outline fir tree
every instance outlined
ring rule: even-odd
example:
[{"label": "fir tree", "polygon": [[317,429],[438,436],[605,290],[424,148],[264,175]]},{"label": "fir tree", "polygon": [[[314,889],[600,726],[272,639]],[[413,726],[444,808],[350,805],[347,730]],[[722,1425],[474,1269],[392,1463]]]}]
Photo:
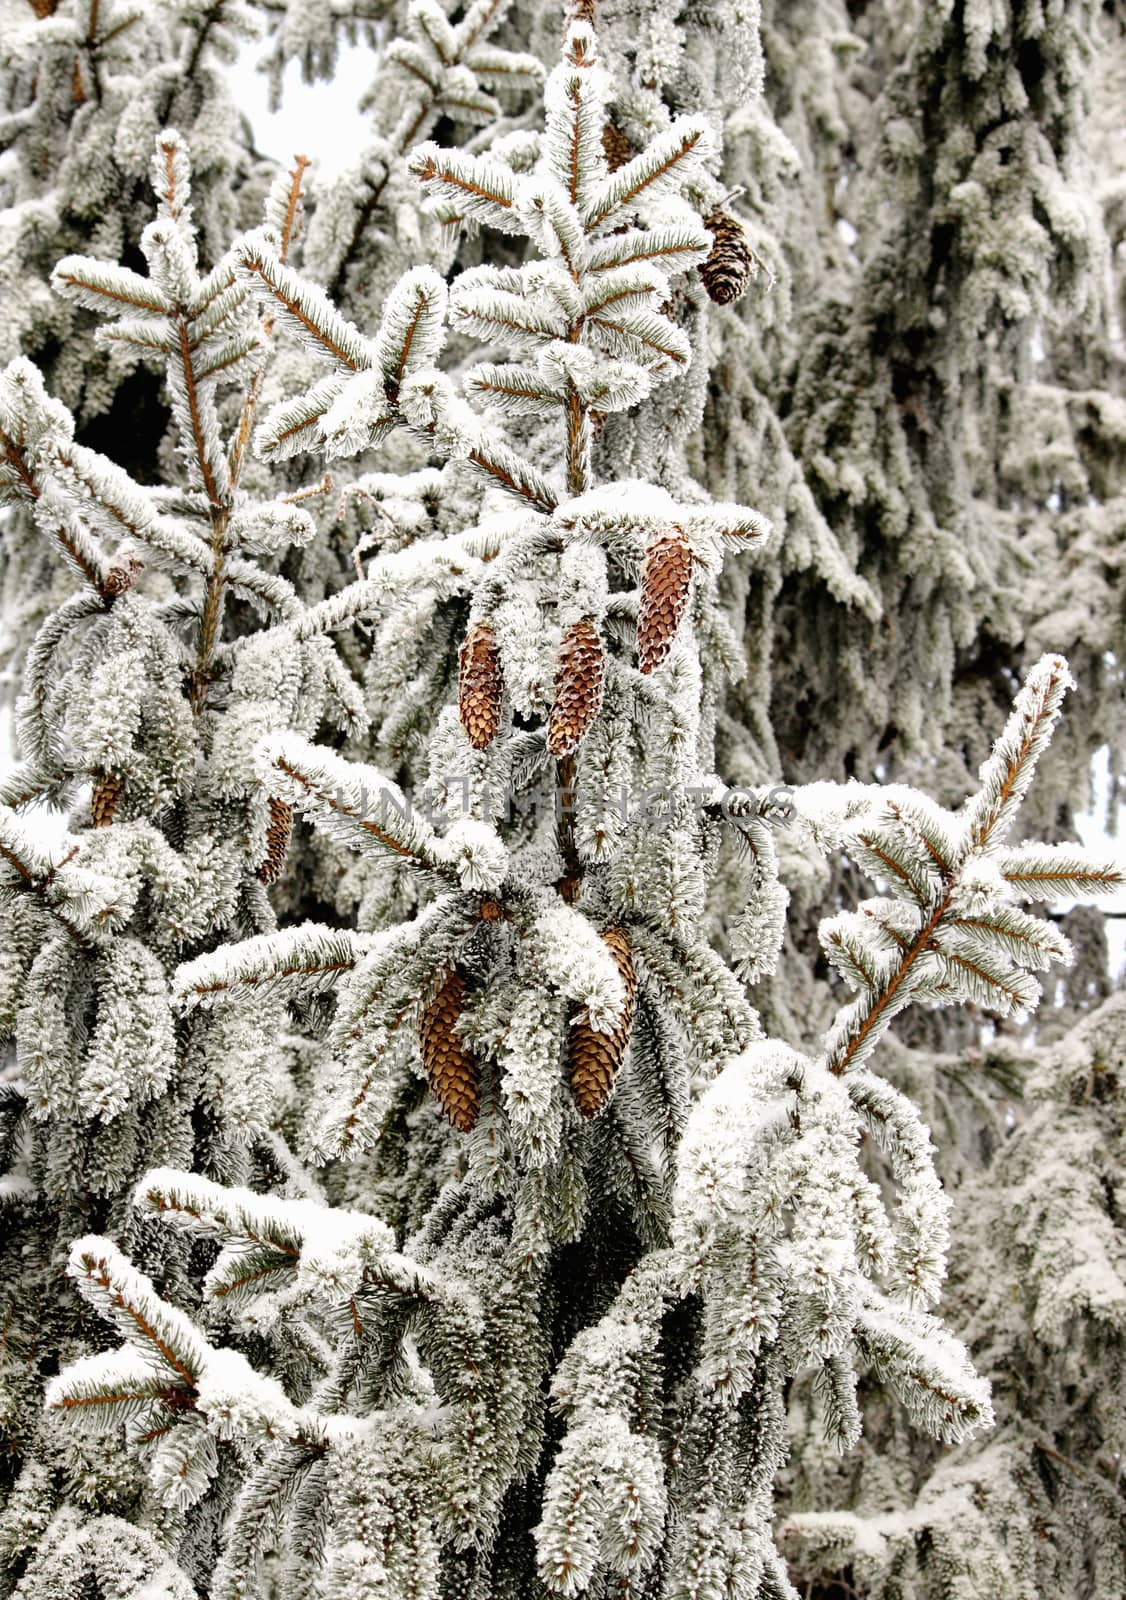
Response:
[{"label": "fir tree", "polygon": [[[560,17],[409,0],[378,56],[375,141],[358,170],[318,195],[302,159],[268,183],[201,62],[240,12],[79,35],[63,10],[40,77],[12,50],[18,181],[56,194],[132,92],[158,213],[140,229],[136,163],[104,168],[106,231],[11,230],[32,307],[0,384],[0,490],[8,506],[22,763],[0,797],[5,929],[0,1018],[13,1050],[1,1100],[5,1215],[3,1584],[24,1600],[74,1596],[763,1596],[1126,1592],[1116,1537],[1122,1438],[1121,1019],[1095,914],[1027,911],[1120,890],[1123,869],[1068,842],[1076,758],[1113,730],[1112,524],[1117,493],[1113,339],[1077,338],[1077,308],[1098,309],[1100,226],[1122,229],[1114,185],[1079,205],[1091,45],[1106,24],[1084,5],[847,16],[828,0],[767,13],[751,6],[582,0]],[[169,432],[159,449],[87,427],[132,362],[161,370]],[[328,74],[349,11],[273,17],[270,62]],[[1102,570],[1098,637],[1084,644],[1071,590],[1013,598],[1022,561]],[[898,194],[850,244],[814,223],[819,185]],[[103,331],[60,361],[38,340],[75,308]],[[45,850],[22,815],[39,800],[70,807],[68,838]],[[1072,679],[1061,643],[1096,690],[1048,753]],[[1022,343],[1036,320],[1051,370],[1028,382]],[[1022,416],[1060,441],[1049,465],[1030,459]]]}]

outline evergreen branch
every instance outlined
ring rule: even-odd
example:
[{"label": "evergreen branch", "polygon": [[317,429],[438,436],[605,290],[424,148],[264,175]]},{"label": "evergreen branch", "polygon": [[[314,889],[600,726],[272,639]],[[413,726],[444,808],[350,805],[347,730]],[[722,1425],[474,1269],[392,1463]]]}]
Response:
[{"label": "evergreen branch", "polygon": [[918,882],[908,868],[890,852],[886,845],[881,843],[876,835],[857,830],[855,838],[875,859],[888,875],[889,881],[896,882],[910,893],[920,905],[926,904],[930,898],[927,884]]},{"label": "evergreen branch", "polygon": [[[336,301],[343,292],[345,276],[357,249],[366,232],[391,176],[391,166],[389,162],[385,165],[380,182],[369,185],[369,192],[361,205],[357,207],[350,236],[336,268],[327,285],[327,292],[330,299]],[[408,144],[405,140],[402,153],[415,141],[412,136]]]},{"label": "evergreen branch", "polygon": [[[152,281],[123,267],[112,267],[77,256],[69,256],[60,261],[52,274],[52,284],[61,292],[89,309],[105,310],[107,301],[111,309],[126,306],[152,314],[169,316],[175,314],[175,307],[157,288]],[[81,270],[96,267],[96,275]]]},{"label": "evergreen branch", "polygon": [[1037,763],[1050,738],[1061,709],[1064,695],[1075,683],[1062,656],[1044,656],[1029,673],[1006,726],[981,774],[983,788],[966,809],[968,848],[980,850],[1006,832],[1026,792]]},{"label": "evergreen branch", "polygon": [[58,861],[53,861],[39,850],[13,810],[8,805],[0,805],[0,858],[12,871],[21,890],[29,892],[80,947],[89,951],[95,942],[96,924],[111,915],[113,907],[103,907],[95,914],[93,931],[88,905],[84,907],[81,893],[75,897],[75,904],[69,910],[65,906],[66,885],[61,886],[62,894],[54,893],[59,875],[80,853],[81,846],[75,842]]},{"label": "evergreen branch", "polygon": [[309,797],[323,805],[332,813],[355,820],[363,829],[380,843],[400,856],[411,865],[422,864],[422,859],[390,834],[362,815],[359,809],[318,788],[314,782],[283,757],[278,757],[275,762],[276,768],[305,790]]},{"label": "evergreen branch", "polygon": [[[69,529],[52,517],[36,516],[37,525],[58,543],[66,559],[103,600],[108,602],[109,596],[105,586],[105,579],[109,569],[109,561],[91,536],[83,530]],[[26,451],[0,427],[0,463],[14,469],[25,491],[36,505],[41,501],[42,491],[26,458]]]},{"label": "evergreen branch", "polygon": [[676,176],[681,168],[691,166],[708,147],[709,131],[705,124],[693,124],[690,119],[679,119],[665,134],[660,136],[644,151],[620,168],[603,183],[585,210],[584,224],[588,233],[600,226],[614,213],[623,210],[649,190],[663,185]]},{"label": "evergreen branch", "polygon": [[842,1075],[867,1052],[873,1042],[884,1030],[898,1006],[899,995],[920,959],[930,949],[933,936],[950,907],[951,895],[949,889],[944,897],[936,904],[880,989],[865,996],[858,1011],[854,1014],[847,1034],[830,1047],[825,1058],[829,1070],[836,1076]]},{"label": "evergreen branch", "polygon": [[194,366],[193,355],[187,319],[181,314],[176,320],[179,343],[180,366],[190,419],[192,439],[204,489],[212,506],[219,509],[222,502],[209,457],[210,450],[203,423],[200,392]]},{"label": "evergreen branch", "polygon": [[397,390],[406,375],[411,357],[411,348],[422,318],[429,306],[425,293],[420,288],[416,292],[416,299],[413,312],[400,342],[400,349],[390,381],[393,385],[393,389]]},{"label": "evergreen branch", "polygon": [[464,15],[457,29],[458,60],[464,60],[468,52],[472,50],[478,41],[492,26],[497,20],[507,0],[478,0]]},{"label": "evergreen branch", "polygon": [[955,968],[972,981],[972,987],[988,997],[995,1009],[1005,1012],[1020,1009],[1029,1003],[1029,994],[1020,984],[1006,981],[1004,977],[990,970],[981,962],[957,953],[944,944],[941,948],[941,959]]},{"label": "evergreen branch", "polygon": [[88,1238],[77,1241],[72,1247],[67,1270],[91,1304],[124,1330],[127,1338],[140,1341],[154,1352],[163,1366],[178,1377],[194,1393],[205,1363],[204,1344],[186,1316],[159,1301],[149,1280],[128,1263],[108,1240]]},{"label": "evergreen branch", "polygon": [[359,371],[366,363],[364,343],[354,328],[340,316],[323,292],[315,291],[280,261],[270,257],[264,248],[257,248],[248,240],[237,257],[240,275],[246,274],[255,287],[259,286],[288,321],[292,323],[313,347],[322,351],[341,367],[349,371]]},{"label": "evergreen branch", "polygon": [[643,230],[632,228],[623,233],[592,241],[588,248],[588,271],[597,273],[644,263],[667,263],[666,270],[673,272],[684,271],[705,260],[711,247],[711,236],[704,230],[684,227],[656,227]]},{"label": "evergreen branch", "polygon": [[86,509],[101,517],[115,529],[192,569],[207,574],[211,572],[211,559],[207,544],[154,512],[138,488],[121,469],[105,458],[78,445],[56,455],[56,463],[62,470],[64,488],[80,491],[79,499]]},{"label": "evergreen branch", "polygon": [[1026,843],[1003,854],[999,863],[1003,880],[1024,899],[1051,903],[1054,899],[1096,897],[1126,889],[1126,869],[1118,862],[1098,860],[1078,847],[1069,844],[1047,845]]},{"label": "evergreen branch", "polygon": [[465,458],[487,476],[540,512],[550,513],[556,507],[557,499],[537,470],[513,452],[506,450],[502,451],[494,447],[490,452],[483,441],[468,452]]},{"label": "evergreen branch", "polygon": [[232,949],[228,946],[199,956],[179,967],[173,977],[174,993],[187,1010],[243,988],[254,990],[278,987],[284,995],[296,997],[331,987],[342,973],[350,971],[363,956],[367,937],[307,922],[295,927],[243,941]]},{"label": "evergreen branch", "polygon": [[265,1246],[295,1261],[299,1257],[303,1235],[300,1219],[309,1220],[300,1202],[284,1202],[246,1190],[232,1190],[186,1171],[159,1167],[146,1173],[134,1190],[133,1206],[208,1237]]},{"label": "evergreen branch", "polygon": [[505,209],[511,208],[513,201],[510,195],[504,193],[502,187],[495,184],[490,188],[486,180],[463,176],[450,170],[443,170],[435,160],[429,157],[423,157],[417,167],[417,175],[422,182],[431,182],[438,179],[452,188],[459,189],[476,198]]},{"label": "evergreen branch", "polygon": [[[236,489],[239,482],[246,450],[250,440],[265,370],[264,365],[256,373],[244,398],[229,457],[229,468],[232,490]],[[289,248],[300,204],[305,171],[309,165],[309,158],[299,154],[296,158],[286,203],[279,258],[283,266],[287,261]],[[268,339],[273,329],[273,318],[267,313],[263,320],[263,336]]]},{"label": "evergreen branch", "polygon": [[[228,457],[226,492],[219,503],[206,475],[204,480],[212,505],[211,569],[207,577],[192,684],[192,702],[197,714],[202,710],[222,623],[231,508],[237,492],[259,398],[265,368],[263,362],[254,374],[244,397]],[[305,156],[297,156],[291,179],[282,231],[279,264],[284,269],[301,198],[303,175],[309,163]],[[238,569],[245,588],[254,583],[255,571],[245,562]],[[181,318],[181,345],[186,377],[190,375],[188,351],[184,343],[186,325]],[[263,337],[269,340],[274,320],[268,313],[263,320]],[[235,361],[249,352],[236,348]],[[219,369],[217,358],[208,375]],[[189,383],[189,400],[195,388]],[[268,585],[270,589],[277,593],[277,585]]]}]

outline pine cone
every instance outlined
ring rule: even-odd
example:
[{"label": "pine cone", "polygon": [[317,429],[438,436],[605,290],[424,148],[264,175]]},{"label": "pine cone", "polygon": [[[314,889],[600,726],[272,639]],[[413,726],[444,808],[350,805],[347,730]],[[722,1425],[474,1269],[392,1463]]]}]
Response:
[{"label": "pine cone", "polygon": [[266,832],[266,854],[258,869],[259,881],[268,886],[274,885],[281,878],[292,830],[293,806],[270,795],[268,799],[269,819]]},{"label": "pine cone", "polygon": [[125,787],[125,781],[122,776],[112,773],[103,773],[95,776],[91,801],[92,824],[96,828],[109,826],[112,822]]},{"label": "pine cone", "polygon": [[458,1037],[455,1028],[462,1011],[466,985],[463,975],[454,969],[447,973],[434,997],[424,1010],[420,1022],[420,1042],[422,1061],[431,1090],[441,1104],[450,1123],[461,1132],[469,1132],[477,1121],[479,1068]]},{"label": "pine cone", "polygon": [[693,570],[693,555],[683,532],[677,528],[653,537],[646,550],[641,581],[637,628],[637,645],[640,671],[645,675],[654,672],[667,657],[688,604]]},{"label": "pine cone", "polygon": [[569,1066],[573,1092],[580,1114],[585,1118],[594,1118],[609,1101],[630,1038],[636,1007],[637,977],[627,939],[621,927],[610,927],[601,935],[613,957],[626,990],[626,1003],[621,1019],[610,1032],[599,1033],[592,1028],[585,1014],[576,1022],[571,1031],[569,1049]]},{"label": "pine cone", "polygon": [[110,598],[117,598],[132,588],[142,567],[142,563],[133,552],[129,551],[124,555],[108,570],[102,585],[103,593]]},{"label": "pine cone", "polygon": [[589,731],[601,708],[605,673],[605,651],[595,623],[588,619],[583,619],[565,629],[559,653],[555,681],[555,696],[549,715],[546,744],[550,754],[557,759],[576,749]]},{"label": "pine cone", "polygon": [[472,627],[459,651],[459,675],[458,700],[460,720],[474,750],[483,750],[491,743],[499,731],[503,684],[503,678],[498,647],[492,626],[487,622],[480,622]]},{"label": "pine cone", "polygon": [[704,226],[713,234],[713,245],[709,256],[699,269],[701,279],[710,299],[720,305],[730,304],[743,294],[756,271],[758,263],[748,243],[741,223],[727,212],[717,209],[704,219]]},{"label": "pine cone", "polygon": [[631,142],[624,132],[613,123],[608,121],[604,125],[602,133],[602,144],[611,174],[629,162],[635,153]]}]

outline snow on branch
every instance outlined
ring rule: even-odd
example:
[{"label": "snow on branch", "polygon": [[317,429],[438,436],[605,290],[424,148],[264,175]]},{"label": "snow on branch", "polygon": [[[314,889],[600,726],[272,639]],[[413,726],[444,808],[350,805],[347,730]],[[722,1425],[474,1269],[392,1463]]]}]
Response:
[{"label": "snow on branch", "polygon": [[412,153],[408,166],[426,187],[430,208],[452,208],[457,214],[505,232],[523,232],[525,227],[516,206],[519,185],[513,173],[500,162],[486,155],[469,155],[427,141],[417,146]]},{"label": "snow on branch", "polygon": [[[86,1301],[110,1323],[148,1366],[153,1367],[188,1400],[194,1399],[197,1384],[207,1362],[207,1344],[187,1315],[161,1300],[149,1279],[129,1262],[108,1239],[90,1236],[77,1240],[71,1248],[67,1271]],[[64,1404],[57,1391],[53,1400],[49,1393],[48,1404]],[[64,1385],[65,1373],[55,1383]]]},{"label": "snow on branch", "polygon": [[963,822],[974,849],[998,844],[1010,828],[1032,781],[1038,761],[1050,742],[1067,690],[1076,686],[1064,658],[1046,655],[1029,671],[1004,730],[979,775],[982,789],[967,805]]},{"label": "snow on branch", "polygon": [[1018,853],[1001,849],[1057,720],[1071,678],[1063,658],[1047,656],[1030,671],[1007,724],[981,774],[982,790],[954,815],[909,790],[856,786],[813,798],[809,790],[797,790],[793,801],[800,816],[812,816],[828,848],[842,848],[890,894],[822,924],[821,937],[829,959],[858,991],[857,999],[839,1012],[825,1038],[826,1059],[835,1074],[854,1070],[868,1057],[893,1017],[910,1003],[947,1004],[971,1001],[1000,1016],[1024,1016],[1034,1009],[1041,993],[1034,972],[1071,960],[1071,947],[1053,926],[1014,908],[1012,898],[1034,898],[1020,872],[1052,871],[1056,861],[1067,890],[1099,894],[1123,881],[1118,868],[1089,859],[1072,847],[1023,846]]},{"label": "snow on branch", "polygon": [[272,934],[259,935],[232,945],[223,945],[178,967],[173,980],[174,991],[185,1009],[209,1006],[246,988],[291,1000],[331,991],[344,973],[352,971],[366,950],[369,936],[307,922]]},{"label": "snow on branch", "polygon": [[582,210],[584,225],[588,231],[594,231],[613,219],[619,219],[638,204],[648,205],[701,175],[704,162],[714,153],[714,136],[708,124],[700,118],[679,117],[643,151],[595,186]]},{"label": "snow on branch", "polygon": [[409,372],[434,364],[445,342],[445,319],[448,295],[445,282],[431,266],[419,266],[405,273],[392,288],[385,302],[381,321],[374,345],[374,363],[382,371],[392,398]]},{"label": "snow on branch", "polygon": [[994,1419],[988,1383],[974,1372],[964,1345],[948,1333],[939,1320],[905,1302],[891,1302],[870,1288],[860,1315],[856,1335],[859,1352],[902,1403],[915,1425],[948,1443],[958,1443],[993,1426]]},{"label": "snow on branch", "polygon": [[613,956],[587,917],[554,896],[545,902],[529,926],[530,955],[535,967],[558,993],[585,1007],[591,1025],[596,1031],[609,1032],[620,1018],[626,1001],[625,987]]},{"label": "snow on branch", "polygon": [[326,294],[281,260],[265,230],[246,235],[234,252],[233,263],[236,274],[310,350],[327,358],[338,371],[355,372],[373,365],[372,345],[337,311]]},{"label": "snow on branch", "polygon": [[283,1200],[235,1187],[225,1187],[190,1173],[169,1169],[154,1169],[137,1186],[133,1203],[180,1230],[221,1241],[223,1248],[203,1282],[208,1298],[234,1302],[292,1281],[332,1303],[349,1300],[395,1246],[394,1232],[376,1217],[339,1210],[327,1211],[313,1200]]},{"label": "snow on branch", "polygon": [[412,866],[426,866],[440,872],[445,870],[437,837],[429,823],[415,813],[410,801],[397,786],[372,767],[344,760],[332,751],[288,734],[280,734],[261,741],[255,753],[270,791],[309,816],[314,825],[365,853],[389,854]]},{"label": "snow on branch", "polygon": [[1126,868],[1116,861],[1098,858],[1077,846],[1069,843],[1050,845],[1028,842],[1002,852],[998,861],[1001,876],[1013,894],[1023,900],[1047,903],[1064,898],[1086,899],[1120,892],[1126,885]]},{"label": "snow on branch", "polygon": [[84,256],[70,255],[59,260],[52,274],[52,287],[89,310],[118,317],[128,310],[138,310],[159,317],[171,316],[175,310],[174,302],[150,279],[119,265]]}]

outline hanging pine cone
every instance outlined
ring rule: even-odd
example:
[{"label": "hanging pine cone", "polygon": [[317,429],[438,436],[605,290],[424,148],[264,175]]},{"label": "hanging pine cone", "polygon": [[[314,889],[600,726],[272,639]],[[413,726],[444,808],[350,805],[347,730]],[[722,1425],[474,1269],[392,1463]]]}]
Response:
[{"label": "hanging pine cone", "polygon": [[477,1121],[479,1068],[456,1034],[456,1025],[462,1013],[466,985],[463,975],[454,968],[446,975],[434,997],[424,1010],[420,1022],[420,1042],[422,1061],[430,1088],[442,1106],[450,1123],[461,1132],[469,1132]]},{"label": "hanging pine cone", "polygon": [[112,773],[103,773],[95,776],[91,801],[92,824],[96,828],[109,826],[112,822],[125,787],[125,781],[122,776]]},{"label": "hanging pine cone", "polygon": [[500,656],[493,627],[487,622],[479,622],[472,627],[459,651],[459,671],[458,702],[460,720],[474,750],[483,750],[491,743],[499,731],[503,684]]},{"label": "hanging pine cone", "polygon": [[611,173],[615,172],[630,161],[635,153],[631,142],[622,130],[613,123],[608,121],[604,125],[602,133],[602,143],[605,156]]},{"label": "hanging pine cone", "polygon": [[565,629],[557,662],[554,699],[549,715],[546,744],[550,754],[558,759],[575,750],[585,737],[601,709],[605,671],[605,654],[601,638],[595,625],[590,619],[583,619]]},{"label": "hanging pine cone", "polygon": [[137,577],[142,568],[142,564],[133,551],[129,550],[118,559],[109,569],[102,584],[102,589],[105,596],[111,599],[119,597],[133,587]]},{"label": "hanging pine cone", "polygon": [[268,799],[268,811],[269,817],[266,833],[266,854],[258,869],[258,879],[267,886],[273,886],[281,877],[292,832],[293,806],[270,795]]},{"label": "hanging pine cone", "polygon": [[748,243],[741,223],[727,212],[717,209],[704,219],[704,226],[713,234],[713,245],[709,256],[699,269],[701,279],[710,299],[720,305],[727,305],[738,299],[745,291],[758,266],[756,258]]},{"label": "hanging pine cone", "polygon": [[688,604],[693,570],[693,556],[687,540],[679,528],[654,536],[646,550],[641,581],[637,628],[637,646],[640,671],[645,675],[654,672],[667,657]]},{"label": "hanging pine cone", "polygon": [[595,1117],[608,1102],[630,1038],[636,1007],[637,976],[627,940],[622,928],[612,927],[604,931],[602,938],[612,955],[626,990],[626,1002],[621,1019],[610,1032],[595,1032],[584,1014],[572,1027],[569,1046],[569,1065],[573,1094],[580,1113],[585,1119]]}]

